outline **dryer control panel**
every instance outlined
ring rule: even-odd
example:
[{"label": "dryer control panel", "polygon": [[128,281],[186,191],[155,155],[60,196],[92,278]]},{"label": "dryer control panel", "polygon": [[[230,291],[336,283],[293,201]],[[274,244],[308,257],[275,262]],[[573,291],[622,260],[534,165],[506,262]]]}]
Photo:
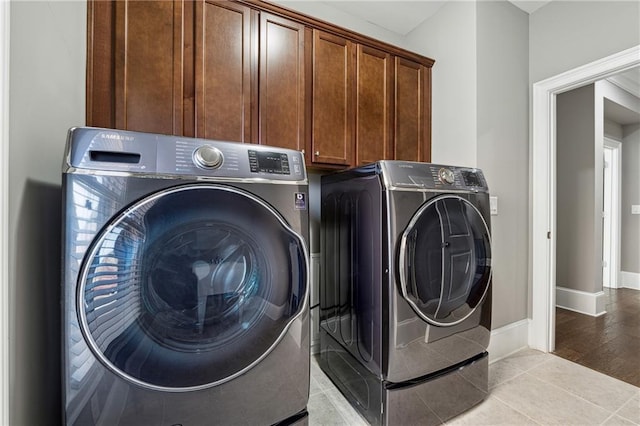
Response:
[{"label": "dryer control panel", "polygon": [[258,179],[284,181],[305,181],[307,178],[303,154],[294,150],[258,145],[219,141],[107,129],[82,127],[70,129],[63,172],[71,168],[92,170],[98,172],[122,172],[132,174],[179,176],[195,178],[217,178]]},{"label": "dryer control panel", "polygon": [[377,163],[385,186],[389,189],[411,189],[422,190],[426,189],[454,191],[489,192],[483,173],[480,169],[436,164],[401,161],[381,161]]}]

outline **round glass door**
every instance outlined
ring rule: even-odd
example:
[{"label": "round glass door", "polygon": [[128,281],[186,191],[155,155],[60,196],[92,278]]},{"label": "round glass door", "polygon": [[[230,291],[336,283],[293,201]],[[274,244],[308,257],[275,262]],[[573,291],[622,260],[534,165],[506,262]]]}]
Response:
[{"label": "round glass door", "polygon": [[433,325],[444,326],[458,324],[470,316],[483,299],[490,285],[491,271],[491,258],[490,235],[487,224],[475,206],[462,197],[449,195],[432,199],[423,205],[412,218],[401,238],[399,263],[400,269],[400,284],[403,296],[418,315]]},{"label": "round glass door", "polygon": [[256,364],[270,352],[305,306],[307,290],[307,256],[304,242],[268,204],[246,192],[219,185],[187,185],[159,192],[130,205],[99,234],[84,261],[81,270],[77,298],[81,328],[94,353],[115,373],[140,385],[161,390],[193,390],[217,385],[240,375]]}]

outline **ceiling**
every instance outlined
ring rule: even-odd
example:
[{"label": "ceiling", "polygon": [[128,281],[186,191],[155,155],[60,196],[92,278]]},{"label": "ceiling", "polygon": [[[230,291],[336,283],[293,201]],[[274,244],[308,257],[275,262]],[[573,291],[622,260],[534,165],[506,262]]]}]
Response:
[{"label": "ceiling", "polygon": [[[405,36],[437,12],[439,8],[448,1],[458,1],[456,0],[429,0],[395,1],[386,0],[372,2],[368,1],[353,1],[329,0],[322,3],[392,32]],[[550,2],[548,1],[522,0],[510,0],[511,3],[528,13],[531,13]],[[375,2],[375,8],[370,4]]]}]

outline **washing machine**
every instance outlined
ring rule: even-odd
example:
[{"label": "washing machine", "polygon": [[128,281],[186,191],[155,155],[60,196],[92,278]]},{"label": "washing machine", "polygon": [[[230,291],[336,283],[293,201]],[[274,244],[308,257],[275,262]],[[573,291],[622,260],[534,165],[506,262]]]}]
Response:
[{"label": "washing machine", "polygon": [[69,425],[243,425],[306,424],[309,387],[309,329],[308,184],[303,157],[300,152],[272,147],[95,128],[70,129],[63,167],[64,222],[62,326],[63,330],[63,423]]},{"label": "washing machine", "polygon": [[340,390],[370,423],[376,425],[440,424],[482,401],[488,390],[488,354],[491,320],[491,254],[489,192],[483,173],[480,169],[401,161],[380,161],[375,163],[321,177],[321,225],[322,279],[320,289],[320,343],[319,364]]}]

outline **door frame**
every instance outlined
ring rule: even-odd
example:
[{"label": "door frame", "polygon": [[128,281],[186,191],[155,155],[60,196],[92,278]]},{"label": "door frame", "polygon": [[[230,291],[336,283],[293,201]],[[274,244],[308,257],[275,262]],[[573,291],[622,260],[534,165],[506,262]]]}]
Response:
[{"label": "door frame", "polygon": [[[611,285],[607,288],[618,288],[618,282],[620,267],[620,238],[621,226],[620,222],[621,180],[621,151],[622,143],[606,136],[605,135],[603,143],[603,148],[612,152],[612,167],[608,167],[611,171],[611,195],[610,228],[609,232],[611,233],[610,239],[609,258],[602,260],[608,262],[609,272],[609,281]],[[603,255],[605,251],[604,236],[604,230],[603,229]]]},{"label": "door frame", "polygon": [[555,350],[555,311],[556,233],[556,95],[574,89],[640,65],[640,44],[628,49],[533,84],[532,93],[532,138],[530,144],[530,192],[531,212],[529,237],[530,241],[530,275],[529,280],[532,297],[532,307],[528,333],[528,343],[531,348],[546,352]]}]

